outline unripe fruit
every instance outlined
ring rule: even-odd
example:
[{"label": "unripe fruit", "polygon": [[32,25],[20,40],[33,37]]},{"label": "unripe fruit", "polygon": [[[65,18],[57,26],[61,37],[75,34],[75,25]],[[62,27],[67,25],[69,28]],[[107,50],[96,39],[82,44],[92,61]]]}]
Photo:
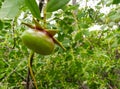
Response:
[{"label": "unripe fruit", "polygon": [[48,55],[52,53],[54,49],[55,45],[54,41],[53,41],[52,37],[49,36],[46,32],[37,30],[35,29],[28,29],[30,30],[25,30],[27,31],[23,32],[22,36],[22,40],[25,45],[30,49],[37,53],[44,55]]}]

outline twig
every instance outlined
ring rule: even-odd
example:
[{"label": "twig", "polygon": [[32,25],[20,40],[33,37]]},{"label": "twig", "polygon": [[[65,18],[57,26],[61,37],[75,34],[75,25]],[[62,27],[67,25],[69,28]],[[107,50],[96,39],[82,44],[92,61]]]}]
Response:
[{"label": "twig", "polygon": [[27,80],[26,89],[31,89],[29,87],[30,83],[29,85],[30,77],[31,74],[31,77],[34,82],[33,82],[35,87],[37,88],[35,89],[38,89],[36,81],[32,70],[32,65],[34,54],[34,52],[32,50],[29,58],[28,61],[28,73]]},{"label": "twig", "polygon": [[16,45],[16,39],[14,35],[15,33],[15,25],[17,20],[16,16],[15,19],[13,21],[12,26],[12,30],[13,42],[14,42],[13,45],[12,49],[14,49]]},{"label": "twig", "polygon": [[29,85],[30,77],[30,71],[28,67],[28,71],[26,83],[26,89],[29,89]]}]

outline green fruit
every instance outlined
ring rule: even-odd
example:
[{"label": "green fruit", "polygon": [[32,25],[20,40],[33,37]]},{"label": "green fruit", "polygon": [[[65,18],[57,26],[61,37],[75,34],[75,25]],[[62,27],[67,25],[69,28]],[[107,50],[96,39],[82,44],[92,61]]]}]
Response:
[{"label": "green fruit", "polygon": [[25,45],[30,49],[37,53],[44,55],[48,55],[52,53],[54,49],[55,45],[55,44],[52,38],[45,32],[34,29],[28,29],[30,30],[25,30],[27,31],[23,32],[22,36],[22,40]]}]

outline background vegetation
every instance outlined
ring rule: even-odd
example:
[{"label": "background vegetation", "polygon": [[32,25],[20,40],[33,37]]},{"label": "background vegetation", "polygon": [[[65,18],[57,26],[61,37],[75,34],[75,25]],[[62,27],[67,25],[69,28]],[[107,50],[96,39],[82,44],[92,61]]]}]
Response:
[{"label": "background vegetation", "polygon": [[[46,16],[47,21],[46,26],[47,29],[55,29],[59,30],[58,34],[55,36],[58,40],[62,42],[67,51],[63,51],[60,47],[56,46],[55,50],[52,54],[47,56],[43,56],[38,54],[35,54],[33,65],[33,69],[34,73],[37,83],[39,89],[120,89],[120,7],[119,0],[100,0],[94,8],[87,5],[87,0],[86,0],[86,4],[85,8],[80,8],[82,7],[80,3],[75,2],[71,5],[67,5],[63,7],[57,11],[53,12],[47,12]],[[29,29],[20,23],[25,22],[32,23],[32,15],[36,17],[30,8],[36,7],[34,6],[30,6],[23,1],[25,0],[0,0],[0,58],[0,89],[24,89],[26,83],[27,71],[27,61],[30,51],[30,50],[25,47],[21,40],[21,35],[24,31]],[[112,8],[108,14],[100,13],[101,8],[106,7]],[[88,29],[95,25],[99,25],[100,27],[99,29],[97,28],[92,29],[92,31]],[[41,18],[41,24],[43,24],[43,19]],[[32,84],[31,87],[35,87]]]}]

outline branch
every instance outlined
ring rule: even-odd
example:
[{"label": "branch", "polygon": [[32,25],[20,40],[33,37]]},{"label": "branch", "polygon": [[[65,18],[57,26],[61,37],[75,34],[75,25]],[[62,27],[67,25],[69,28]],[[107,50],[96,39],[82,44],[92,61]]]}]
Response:
[{"label": "branch", "polygon": [[30,86],[30,81],[29,83],[30,79],[30,74],[31,76],[31,77],[34,82],[33,82],[35,87],[37,88],[35,89],[38,89],[36,81],[32,70],[32,65],[34,54],[34,52],[32,50],[29,58],[28,61],[28,71],[27,80],[26,89],[30,89],[29,84]]}]

